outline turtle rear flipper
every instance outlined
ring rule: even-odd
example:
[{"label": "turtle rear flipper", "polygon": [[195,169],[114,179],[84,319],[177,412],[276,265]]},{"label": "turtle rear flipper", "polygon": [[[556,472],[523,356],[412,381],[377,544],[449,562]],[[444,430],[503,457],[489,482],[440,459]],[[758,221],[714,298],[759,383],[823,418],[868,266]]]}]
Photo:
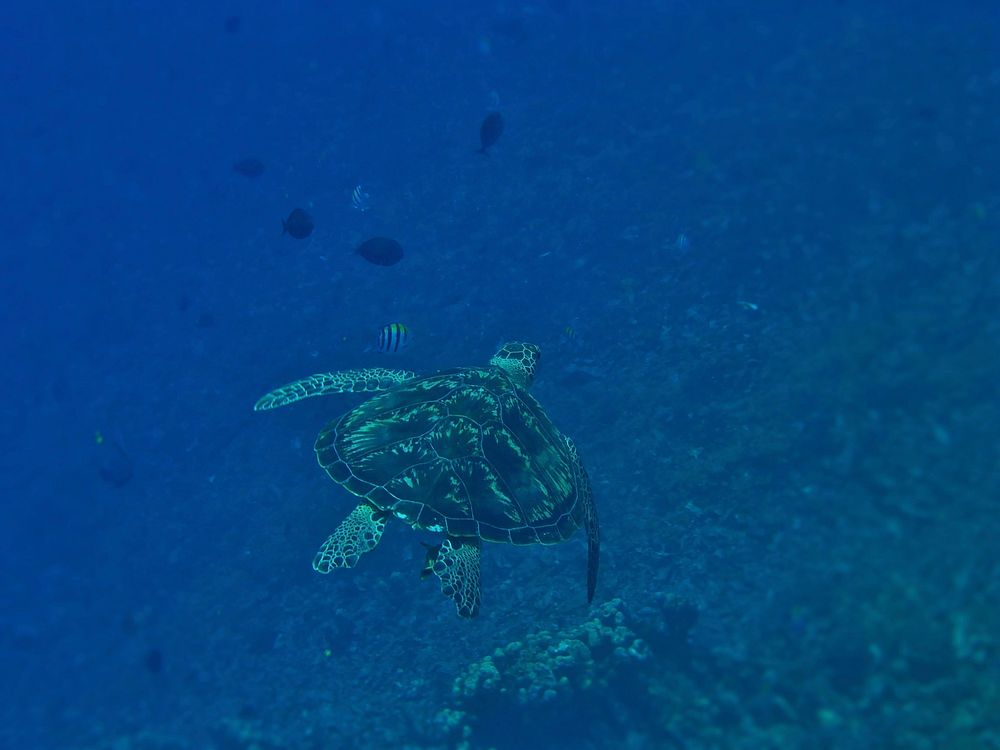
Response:
[{"label": "turtle rear flipper", "polygon": [[351,568],[357,563],[361,555],[374,549],[378,543],[384,530],[387,519],[386,515],[376,511],[370,504],[362,503],[349,514],[323,544],[313,560],[313,568],[320,573],[328,573],[334,568]]},{"label": "turtle rear flipper", "polygon": [[274,389],[259,399],[254,406],[254,411],[262,411],[293,403],[308,397],[325,395],[335,393],[350,393],[373,392],[386,390],[416,377],[415,372],[382,368],[367,368],[315,374]]},{"label": "turtle rear flipper", "polygon": [[432,572],[440,578],[442,593],[454,600],[459,617],[470,618],[477,616],[481,600],[480,583],[480,544],[478,539],[465,539],[461,541],[446,538],[440,546],[432,547],[428,550],[424,576]]}]

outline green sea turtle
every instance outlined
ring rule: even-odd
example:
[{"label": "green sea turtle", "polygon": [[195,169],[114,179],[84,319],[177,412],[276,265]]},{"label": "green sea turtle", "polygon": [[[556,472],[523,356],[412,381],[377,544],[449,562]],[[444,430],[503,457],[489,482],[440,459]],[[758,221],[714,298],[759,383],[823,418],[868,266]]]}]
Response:
[{"label": "green sea turtle", "polygon": [[480,605],[480,540],[520,545],[560,543],[583,525],[588,539],[588,603],[594,597],[599,563],[599,526],[590,481],[571,440],[561,434],[529,391],[541,353],[535,344],[505,343],[486,367],[454,369],[423,377],[408,371],[374,368],[317,374],[269,392],[256,403],[255,410],[266,410],[314,396],[336,393],[377,392],[373,397],[324,427],[314,445],[318,462],[334,481],[362,500],[322,545],[312,564],[319,573],[356,565],[361,555],[375,548],[389,519],[397,518],[416,528],[445,533],[441,544],[429,548],[422,577],[434,573],[440,580],[442,592],[453,599],[460,617],[475,617]]}]

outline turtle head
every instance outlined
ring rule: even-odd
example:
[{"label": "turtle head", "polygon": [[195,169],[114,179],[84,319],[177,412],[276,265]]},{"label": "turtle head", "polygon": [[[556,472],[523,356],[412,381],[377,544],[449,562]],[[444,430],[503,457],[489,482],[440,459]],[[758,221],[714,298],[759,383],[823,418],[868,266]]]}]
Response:
[{"label": "turtle head", "polygon": [[539,347],[533,344],[516,342],[510,342],[503,345],[490,361],[491,365],[503,369],[510,378],[518,385],[524,388],[530,387],[533,381],[538,363],[541,355]]}]

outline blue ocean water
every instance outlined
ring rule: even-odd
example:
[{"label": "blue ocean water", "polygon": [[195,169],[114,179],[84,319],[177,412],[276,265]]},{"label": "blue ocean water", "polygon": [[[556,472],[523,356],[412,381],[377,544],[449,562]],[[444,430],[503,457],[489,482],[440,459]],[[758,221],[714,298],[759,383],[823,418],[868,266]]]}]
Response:
[{"label": "blue ocean water", "polygon": [[[9,3],[0,10],[0,124],[2,359],[0,370],[0,747],[111,750],[390,748],[1000,748],[1000,398],[1000,6],[986,2],[725,1],[327,3]],[[433,579],[420,581],[426,547],[442,535],[395,522],[355,568],[317,575],[313,554],[358,501],[316,466],[315,434],[369,396],[338,393],[255,414],[253,403],[268,390],[309,374],[378,366],[420,373],[485,365],[503,341],[533,341],[543,352],[532,393],[578,449],[592,480],[602,535],[597,596],[587,605],[585,533],[554,546],[483,545],[481,613],[464,621]],[[404,250],[400,262],[378,266],[355,251],[371,237],[394,238]],[[378,330],[401,322],[410,336],[400,353],[378,351]],[[498,140],[480,155],[480,125],[491,111],[504,118]],[[282,231],[295,208],[309,217],[307,236]]]}]

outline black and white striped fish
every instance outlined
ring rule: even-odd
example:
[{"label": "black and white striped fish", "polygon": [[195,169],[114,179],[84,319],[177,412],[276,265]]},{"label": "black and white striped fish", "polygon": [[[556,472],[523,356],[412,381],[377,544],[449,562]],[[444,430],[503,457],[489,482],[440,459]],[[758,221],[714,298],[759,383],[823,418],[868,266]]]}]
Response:
[{"label": "black and white striped fish", "polygon": [[355,187],[352,193],[352,207],[359,212],[366,212],[370,207],[370,194],[364,190],[360,184]]},{"label": "black and white striped fish", "polygon": [[410,334],[408,329],[405,325],[398,323],[392,323],[384,326],[378,331],[377,346],[378,351],[388,353],[394,353],[405,349],[409,342]]}]

